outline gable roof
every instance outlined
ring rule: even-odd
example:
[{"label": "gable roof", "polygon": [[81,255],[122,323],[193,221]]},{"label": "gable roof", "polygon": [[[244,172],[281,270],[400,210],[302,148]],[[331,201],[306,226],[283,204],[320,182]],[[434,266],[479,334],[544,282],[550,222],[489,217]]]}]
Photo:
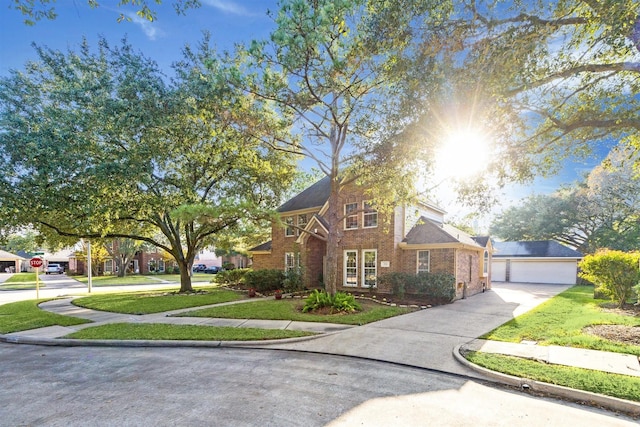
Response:
[{"label": "gable roof", "polygon": [[327,176],[304,190],[286,202],[277,209],[278,212],[287,212],[323,206],[328,199],[330,194],[330,177]]},{"label": "gable roof", "polygon": [[472,239],[477,242],[480,246],[486,247],[488,243],[490,240],[490,236],[473,236]]},{"label": "gable roof", "polygon": [[0,250],[0,260],[5,261],[25,260],[26,259],[18,255],[7,252],[3,250]]},{"label": "gable roof", "polygon": [[422,216],[413,228],[407,234],[403,242],[410,245],[431,244],[462,243],[469,246],[482,247],[470,235],[448,224],[441,224],[426,217]]},{"label": "gable roof", "polygon": [[494,242],[494,257],[498,258],[513,257],[540,257],[563,258],[582,258],[583,254],[552,240],[546,240],[542,241],[522,241],[500,242]]}]

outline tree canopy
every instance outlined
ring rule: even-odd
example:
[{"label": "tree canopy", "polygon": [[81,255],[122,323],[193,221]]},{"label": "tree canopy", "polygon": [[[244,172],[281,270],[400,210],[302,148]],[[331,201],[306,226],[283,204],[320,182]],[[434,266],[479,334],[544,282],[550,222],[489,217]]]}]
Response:
[{"label": "tree canopy", "polygon": [[[56,9],[54,5],[55,0],[12,0],[12,4],[9,7],[19,11],[24,17],[24,23],[28,25],[33,25],[37,22],[43,19],[51,20],[56,19],[57,15]],[[152,4],[160,5],[163,0],[118,0],[117,7],[122,8],[128,6],[134,7],[136,15],[143,19],[154,22],[157,18],[157,13]],[[183,14],[189,9],[201,6],[201,0],[170,0],[177,14]],[[92,8],[100,7],[102,2],[98,0],[86,0],[86,3]],[[131,20],[122,12],[118,18],[118,22],[125,20]]]},{"label": "tree canopy", "polygon": [[452,2],[450,13],[445,16],[432,15],[425,23],[422,49],[440,53],[447,70],[450,99],[463,100],[469,110],[475,112],[475,120],[490,130],[499,147],[494,156],[494,173],[502,183],[512,179],[524,180],[556,172],[563,160],[569,156],[588,156],[599,148],[619,144],[640,149],[638,112],[640,107],[640,2],[636,0],[555,0],[551,1],[493,0],[460,0]]},{"label": "tree canopy", "polygon": [[245,95],[229,86],[215,66],[204,67],[203,61],[216,57],[205,39],[197,52],[186,48],[184,59],[175,66],[176,76],[171,81],[158,70],[156,64],[125,43],[113,48],[103,39],[95,53],[85,43],[80,52],[62,52],[36,47],[40,61],[28,63],[23,71],[15,71],[0,80],[0,163],[1,169],[0,208],[5,226],[30,224],[43,235],[70,238],[128,238],[147,242],[165,250],[175,258],[181,273],[181,290],[191,290],[191,266],[198,251],[213,244],[226,233],[240,230],[254,220],[265,219],[267,210],[279,205],[281,192],[291,183],[295,170],[292,156],[285,152],[264,148],[264,142],[284,139],[288,129],[288,121],[276,115],[265,102]]}]

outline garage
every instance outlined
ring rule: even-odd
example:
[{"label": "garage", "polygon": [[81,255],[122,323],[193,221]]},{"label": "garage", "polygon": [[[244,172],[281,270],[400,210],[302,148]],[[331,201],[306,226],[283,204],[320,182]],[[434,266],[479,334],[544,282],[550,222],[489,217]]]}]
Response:
[{"label": "garage", "polygon": [[553,241],[522,241],[518,242],[494,242],[495,251],[492,264],[492,281],[502,282],[542,283],[555,284],[576,284],[578,263],[582,257],[581,253]]},{"label": "garage", "polygon": [[20,271],[20,266],[21,262],[25,260],[25,259],[15,254],[10,253],[2,250],[0,250],[0,273],[4,273],[9,272],[14,273]]}]

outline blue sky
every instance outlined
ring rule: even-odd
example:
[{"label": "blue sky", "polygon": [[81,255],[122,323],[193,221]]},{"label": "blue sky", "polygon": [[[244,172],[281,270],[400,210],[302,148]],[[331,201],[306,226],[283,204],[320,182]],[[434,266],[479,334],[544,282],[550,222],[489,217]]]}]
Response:
[{"label": "blue sky", "polygon": [[[6,76],[10,69],[22,69],[27,61],[36,58],[31,42],[61,50],[77,49],[85,36],[93,47],[99,36],[103,36],[113,45],[118,43],[125,35],[133,46],[155,61],[171,76],[170,64],[181,59],[181,51],[185,44],[195,45],[202,37],[203,31],[209,31],[218,50],[232,50],[234,43],[267,37],[274,25],[266,10],[276,11],[276,0],[202,0],[202,8],[190,10],[183,16],[175,14],[170,0],[164,0],[163,5],[153,7],[158,13],[158,20],[152,23],[135,17],[133,8],[123,9],[106,6],[117,1],[102,1],[103,6],[92,10],[85,0],[59,0],[55,5],[58,16],[54,21],[43,20],[30,27],[23,23],[23,16],[17,11],[5,9],[0,13],[0,76]],[[563,184],[577,180],[599,163],[599,159],[589,159],[585,161],[567,161],[560,174],[548,179],[538,179],[530,185],[513,185],[505,190],[505,202],[500,206],[503,208],[531,194],[549,193]],[[451,198],[443,197],[450,200],[438,200],[449,212],[461,217],[465,212],[459,212]],[[123,12],[132,17],[134,21],[118,23],[117,18]]]}]

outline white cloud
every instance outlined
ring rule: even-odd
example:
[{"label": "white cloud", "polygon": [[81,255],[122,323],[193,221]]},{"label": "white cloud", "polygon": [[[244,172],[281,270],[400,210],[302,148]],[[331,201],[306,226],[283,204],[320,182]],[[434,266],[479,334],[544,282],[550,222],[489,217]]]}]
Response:
[{"label": "white cloud", "polygon": [[156,40],[157,37],[163,34],[156,23],[140,17],[133,13],[126,13],[127,17],[135,24],[139,26],[145,34],[150,40]]},{"label": "white cloud", "polygon": [[232,1],[224,0],[202,0],[202,4],[215,8],[225,13],[236,15],[245,16],[252,16],[253,14],[243,6],[236,3]]}]

